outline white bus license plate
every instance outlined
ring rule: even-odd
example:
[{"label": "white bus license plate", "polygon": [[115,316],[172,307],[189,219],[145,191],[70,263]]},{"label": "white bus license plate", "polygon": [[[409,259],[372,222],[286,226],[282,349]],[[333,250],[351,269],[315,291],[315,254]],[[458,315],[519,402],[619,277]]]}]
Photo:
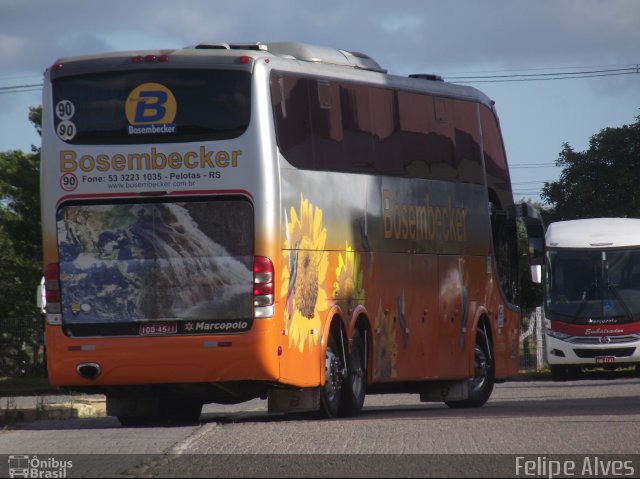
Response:
[{"label": "white bus license plate", "polygon": [[611,364],[615,363],[615,357],[613,356],[596,356],[595,359],[595,363],[598,364]]},{"label": "white bus license plate", "polygon": [[153,323],[144,323],[140,324],[139,333],[141,335],[156,335],[173,334],[177,333],[177,322],[155,322]]}]

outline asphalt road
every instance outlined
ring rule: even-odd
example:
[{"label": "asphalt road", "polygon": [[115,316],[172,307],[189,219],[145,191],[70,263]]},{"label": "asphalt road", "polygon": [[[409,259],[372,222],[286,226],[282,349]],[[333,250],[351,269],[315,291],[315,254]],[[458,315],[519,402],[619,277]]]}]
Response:
[{"label": "asphalt road", "polygon": [[114,417],[38,421],[0,432],[0,454],[6,454],[7,459],[0,458],[0,475],[8,476],[9,455],[36,457],[46,466],[55,466],[68,459],[73,465],[65,469],[66,477],[230,477],[306,477],[310,476],[345,477],[441,476],[448,477],[549,477],[556,467],[564,467],[564,475],[605,475],[640,476],[640,378],[619,378],[565,382],[513,382],[497,385],[491,399],[483,408],[462,410],[435,403],[420,403],[416,395],[390,395],[368,396],[362,414],[353,419],[319,420],[306,416],[268,415],[265,401],[253,401],[233,406],[207,405],[203,413],[201,425],[188,427],[122,428]]}]

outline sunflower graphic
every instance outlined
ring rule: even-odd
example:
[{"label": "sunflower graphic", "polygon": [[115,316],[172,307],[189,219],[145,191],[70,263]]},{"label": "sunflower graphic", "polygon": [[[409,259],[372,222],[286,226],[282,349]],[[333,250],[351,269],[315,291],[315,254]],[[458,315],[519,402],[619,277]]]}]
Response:
[{"label": "sunflower graphic", "polygon": [[398,354],[398,347],[396,341],[396,330],[393,322],[387,313],[385,313],[380,302],[375,320],[375,339],[377,342],[375,349],[374,376],[391,378],[397,377],[396,362]]},{"label": "sunflower graphic", "polygon": [[[300,214],[292,207],[290,211],[290,220],[285,216],[287,223],[286,239],[284,248],[285,264],[282,275],[281,297],[286,298],[286,310],[285,317],[289,338],[289,346],[298,348],[301,353],[306,345],[310,349],[318,343],[321,324],[321,313],[327,309],[327,294],[324,287],[328,266],[328,260],[325,248],[327,232],[322,223],[323,218],[322,209],[315,207],[301,195],[300,206]],[[312,330],[317,334],[311,334]]]},{"label": "sunflower graphic", "polygon": [[336,281],[333,287],[333,299],[347,299],[349,308],[358,302],[363,303],[365,299],[365,291],[363,287],[363,271],[361,267],[361,255],[354,251],[347,240],[345,247],[344,257],[340,252],[338,260],[338,266],[336,269]]}]

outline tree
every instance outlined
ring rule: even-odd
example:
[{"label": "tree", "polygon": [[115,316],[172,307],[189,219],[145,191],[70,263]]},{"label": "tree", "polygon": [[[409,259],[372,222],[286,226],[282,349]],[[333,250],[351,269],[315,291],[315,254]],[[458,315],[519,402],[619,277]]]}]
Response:
[{"label": "tree", "polygon": [[[0,329],[0,375],[13,374],[22,370],[28,370],[40,362],[39,351],[42,340],[42,324],[40,314],[36,305],[36,289],[42,275],[42,260],[39,187],[39,170],[40,152],[38,147],[32,147],[32,152],[28,154],[18,151],[11,151],[0,153]],[[41,107],[30,109],[29,117],[40,133]]]},{"label": "tree", "polygon": [[558,182],[545,183],[541,196],[552,207],[547,213],[546,221],[553,221],[583,218],[606,217],[640,217],[640,136],[640,115],[634,124],[615,128],[606,128],[591,137],[588,150],[576,153],[566,142],[555,165],[564,167]]}]

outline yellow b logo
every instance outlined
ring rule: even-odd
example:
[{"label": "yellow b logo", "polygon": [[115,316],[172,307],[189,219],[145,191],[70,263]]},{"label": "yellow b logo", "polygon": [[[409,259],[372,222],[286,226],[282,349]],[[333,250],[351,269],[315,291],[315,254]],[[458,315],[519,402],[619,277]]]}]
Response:
[{"label": "yellow b logo", "polygon": [[171,124],[175,118],[177,109],[175,97],[169,89],[158,83],[145,83],[135,88],[128,96],[125,105],[125,113],[130,125]]}]

